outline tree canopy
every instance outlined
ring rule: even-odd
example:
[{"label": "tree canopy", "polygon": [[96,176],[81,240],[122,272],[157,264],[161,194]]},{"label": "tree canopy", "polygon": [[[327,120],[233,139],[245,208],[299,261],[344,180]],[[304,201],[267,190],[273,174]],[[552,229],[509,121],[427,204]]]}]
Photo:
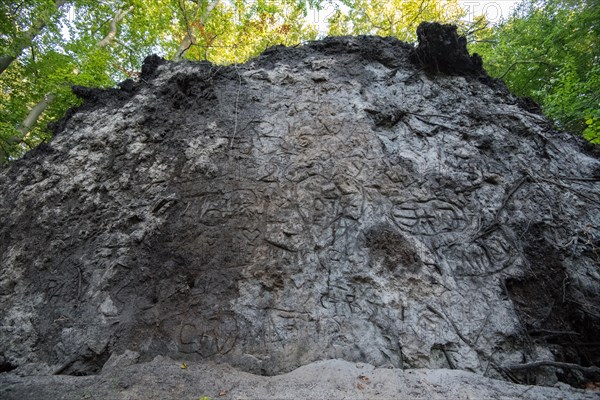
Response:
[{"label": "tree canopy", "polygon": [[600,2],[596,0],[527,0],[522,3],[511,18],[499,25],[480,32],[478,40],[470,48],[483,56],[485,69],[493,76],[501,78],[516,95],[531,97],[540,104],[547,115],[554,119],[559,127],[575,133],[581,133],[589,140],[600,145]]},{"label": "tree canopy", "polygon": [[416,38],[416,28],[422,21],[434,21],[444,23],[459,23],[461,18],[465,13],[456,0],[441,1],[437,0],[343,0],[342,3],[346,6],[344,10],[338,9],[329,20],[329,35],[333,36],[344,35],[365,35],[394,36],[406,42],[414,42]]},{"label": "tree canopy", "polygon": [[146,55],[155,53],[172,60],[207,60],[220,64],[242,62],[275,44],[293,45],[302,41],[316,38],[317,28],[306,21],[309,2],[293,0],[222,1],[218,0],[126,0],[104,1],[80,0],[23,0],[15,3],[1,3],[0,8],[0,143],[0,160],[17,157],[28,149],[49,138],[47,123],[57,118],[78,101],[69,88],[74,84],[94,87],[110,87],[126,78],[135,78]]},{"label": "tree canopy", "polygon": [[[47,123],[58,118],[79,101],[70,91],[72,85],[95,87],[112,87],[125,78],[136,78],[144,58],[153,52],[172,60],[206,60],[219,64],[243,62],[275,44],[294,45],[317,37],[319,28],[308,12],[323,7],[327,2],[318,0],[20,0],[0,3],[0,161],[17,158],[24,152],[49,138]],[[520,95],[530,96],[542,104],[547,114],[556,119],[560,127],[584,134],[590,140],[600,142],[600,109],[598,102],[600,49],[598,0],[526,0],[516,15],[501,25],[478,30],[472,48],[484,56],[485,66],[491,74],[505,80],[513,91]],[[421,21],[434,21],[459,24],[464,13],[456,0],[340,0],[335,3],[336,11],[328,17],[328,35],[372,34],[395,37],[414,43],[416,28]]]}]

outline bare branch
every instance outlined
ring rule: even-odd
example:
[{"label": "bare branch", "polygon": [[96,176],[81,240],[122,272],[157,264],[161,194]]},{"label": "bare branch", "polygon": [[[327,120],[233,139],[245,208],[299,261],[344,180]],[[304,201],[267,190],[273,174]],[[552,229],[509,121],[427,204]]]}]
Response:
[{"label": "bare branch", "polygon": [[189,31],[188,31],[182,40],[180,44],[176,54],[174,58],[175,61],[180,61],[183,59],[183,55],[185,54],[190,47],[196,43],[196,40],[193,34]]},{"label": "bare branch", "polygon": [[[190,25],[187,19],[185,7],[184,8],[179,1],[179,7],[182,12],[185,24],[186,24],[186,34],[182,40],[176,53],[174,57],[174,61],[181,61],[184,55],[191,46],[196,44],[196,39],[193,33]],[[205,11],[200,17],[200,24],[204,25],[206,21],[214,9],[218,4],[221,0],[212,0],[208,5]],[[201,2],[198,2],[198,5],[194,14],[197,14],[201,6]]]},{"label": "bare branch", "polygon": [[423,13],[426,0],[422,0],[418,8],[418,10],[414,17],[412,19],[408,24],[407,27],[410,29],[414,28],[413,27],[413,25],[419,16]]},{"label": "bare branch", "polygon": [[[185,25],[186,30],[186,34],[180,43],[179,47],[174,57],[174,61],[181,61],[185,53],[195,42],[195,38],[191,30],[191,27],[186,15],[187,11],[184,4],[179,0],[178,3],[178,7],[182,14]],[[193,13],[196,14],[200,7],[200,1],[197,4],[196,11]]]},{"label": "bare branch", "polygon": [[110,28],[108,34],[101,40],[95,45],[99,48],[104,48],[114,40],[116,36],[118,23],[122,21],[124,17],[132,11],[134,7],[132,6],[127,9],[118,11],[113,18],[110,23]]},{"label": "bare branch", "polygon": [[528,61],[516,61],[508,67],[508,69],[497,79],[503,79],[508,73],[512,68],[518,64],[531,63],[535,63],[551,66],[550,64],[544,61],[530,60]]},{"label": "bare branch", "polygon": [[533,369],[541,367],[550,367],[566,369],[578,370],[587,373],[600,373],[600,367],[593,366],[587,367],[582,366],[577,364],[560,362],[550,361],[538,361],[529,363],[521,364],[508,364],[501,367],[512,371],[521,370],[526,370]]}]

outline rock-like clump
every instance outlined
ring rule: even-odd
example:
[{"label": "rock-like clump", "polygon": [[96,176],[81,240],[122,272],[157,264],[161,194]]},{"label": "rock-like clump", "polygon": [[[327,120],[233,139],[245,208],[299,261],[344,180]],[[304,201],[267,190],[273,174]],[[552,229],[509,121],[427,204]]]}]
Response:
[{"label": "rock-like clump", "polygon": [[482,66],[482,58],[477,54],[469,55],[467,48],[467,41],[465,37],[457,35],[457,27],[453,25],[442,25],[438,23],[430,23],[426,22],[419,25],[417,29],[417,36],[420,43],[413,54],[413,60],[422,65],[423,68],[430,72],[437,73],[441,72],[446,73],[457,73],[461,75],[481,75],[485,76]]},{"label": "rock-like clump", "polygon": [[[168,62],[153,56],[147,59],[138,82],[124,82],[119,90],[74,89],[87,102],[58,125],[55,138],[0,172],[0,362],[4,371],[32,363],[45,363],[56,374],[87,375],[99,372],[112,353],[139,352],[142,363],[160,355],[180,360],[215,360],[252,373],[275,376],[317,360],[336,359],[400,368],[455,368],[522,382],[552,383],[559,379],[579,386],[595,378],[593,365],[600,365],[598,338],[600,334],[600,159],[580,139],[553,130],[546,117],[529,111],[500,84],[485,75],[477,58],[470,57],[454,30],[453,40],[440,43],[428,29],[444,38],[446,27],[420,27],[418,49],[392,38],[366,37],[329,38],[294,48],[274,47],[244,65],[223,67],[204,62]],[[555,367],[534,365],[518,370],[514,365],[553,360]],[[435,54],[448,46],[445,60]]]}]

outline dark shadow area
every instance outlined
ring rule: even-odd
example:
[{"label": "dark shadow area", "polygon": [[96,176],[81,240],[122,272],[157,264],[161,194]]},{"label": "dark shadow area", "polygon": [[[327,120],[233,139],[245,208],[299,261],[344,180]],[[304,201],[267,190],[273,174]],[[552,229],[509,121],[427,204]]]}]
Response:
[{"label": "dark shadow area", "polygon": [[[594,312],[600,302],[598,298],[586,293],[571,279],[566,270],[566,261],[562,255],[544,239],[543,226],[536,225],[527,232],[529,236],[527,244],[524,248],[526,256],[531,265],[530,274],[524,278],[506,280],[506,286],[510,298],[531,342],[547,346],[556,357],[556,361],[576,364],[586,367],[600,364],[600,316]],[[557,376],[561,381],[580,387],[588,381],[599,377],[577,371],[558,369]]]}]

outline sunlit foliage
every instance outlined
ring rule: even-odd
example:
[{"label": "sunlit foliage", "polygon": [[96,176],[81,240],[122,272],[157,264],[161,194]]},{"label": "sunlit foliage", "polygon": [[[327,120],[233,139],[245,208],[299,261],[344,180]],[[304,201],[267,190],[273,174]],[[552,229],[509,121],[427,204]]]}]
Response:
[{"label": "sunlit foliage", "polygon": [[472,45],[472,50],[483,55],[485,68],[493,75],[504,80],[512,91],[518,95],[531,97],[542,105],[544,112],[553,119],[560,128],[583,134],[587,139],[600,144],[600,2],[596,0],[528,0],[522,4],[513,17],[504,23],[489,30],[487,37]]}]

